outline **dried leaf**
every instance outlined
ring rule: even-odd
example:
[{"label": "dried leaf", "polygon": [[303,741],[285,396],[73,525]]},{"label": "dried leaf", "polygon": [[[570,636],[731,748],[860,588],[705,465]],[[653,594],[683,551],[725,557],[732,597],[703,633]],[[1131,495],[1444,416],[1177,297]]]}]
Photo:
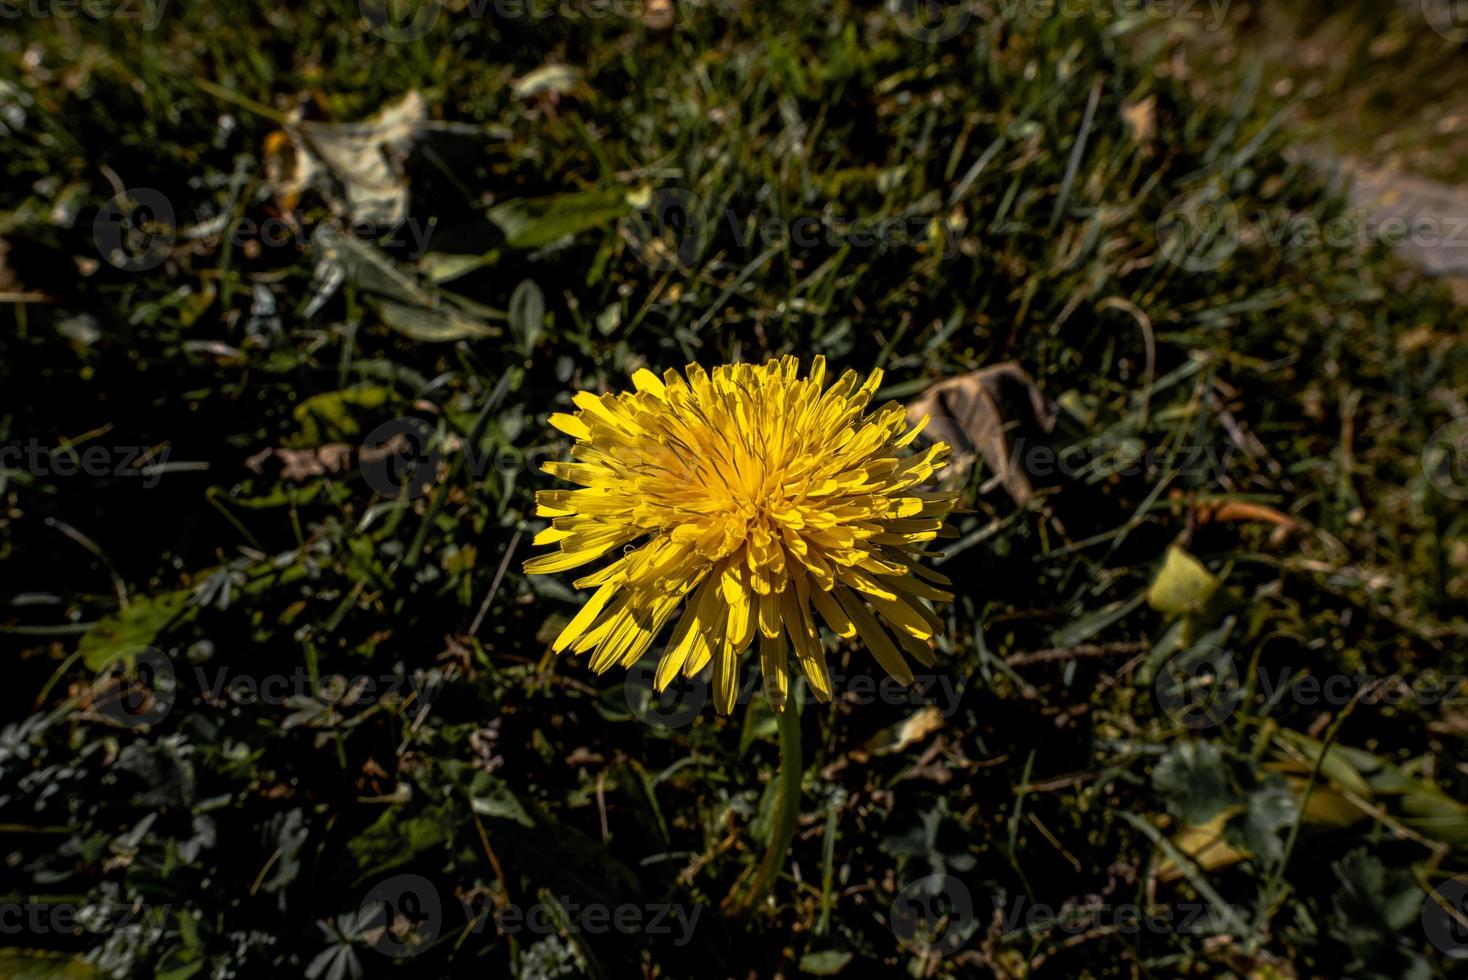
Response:
[{"label": "dried leaf", "polygon": [[563,64],[549,64],[533,70],[511,83],[511,89],[516,96],[526,98],[543,94],[560,95],[572,93],[581,81],[581,71],[575,67]]},{"label": "dried leaf", "polygon": [[308,182],[313,182],[322,168],[329,172],[340,186],[343,197],[341,206],[349,218],[388,227],[401,223],[407,216],[409,194],[403,167],[405,153],[427,120],[426,106],[420,93],[414,89],[364,122],[352,123],[299,122],[287,130],[293,155],[279,137],[266,140],[267,176],[277,199],[283,203],[295,199]]},{"label": "dried leaf", "polygon": [[315,160],[289,131],[277,130],[266,135],[262,154],[266,179],[276,203],[283,212],[293,212],[298,205],[302,194],[311,183],[317,172]]},{"label": "dried leaf", "polygon": [[1292,530],[1297,529],[1299,525],[1294,519],[1276,509],[1260,504],[1238,501],[1224,501],[1209,503],[1201,503],[1194,509],[1199,524],[1227,522],[1256,522],[1273,524],[1283,529]]},{"label": "dried leaf", "polygon": [[1138,102],[1125,104],[1122,108],[1121,115],[1129,130],[1135,143],[1150,144],[1156,135],[1156,112],[1157,100],[1155,94]]},{"label": "dried leaf", "polygon": [[903,721],[880,731],[864,745],[865,751],[873,755],[885,755],[898,753],[919,742],[943,726],[943,714],[937,706],[930,705],[921,709]]},{"label": "dried leaf", "polygon": [[642,5],[644,26],[651,31],[662,31],[667,30],[673,26],[676,20],[676,8],[672,0],[648,0]]},{"label": "dried leaf", "polygon": [[908,419],[915,423],[926,415],[931,419],[927,432],[932,438],[947,441],[955,450],[953,466],[956,472],[964,472],[973,462],[977,451],[1016,503],[1024,504],[1033,496],[1032,487],[1022,467],[1016,466],[1005,431],[1011,422],[1005,418],[1004,406],[1011,391],[1017,391],[1027,398],[1031,417],[1045,433],[1054,429],[1056,407],[1039,389],[1024,369],[1014,362],[1005,362],[942,381],[932,386],[907,407]]}]

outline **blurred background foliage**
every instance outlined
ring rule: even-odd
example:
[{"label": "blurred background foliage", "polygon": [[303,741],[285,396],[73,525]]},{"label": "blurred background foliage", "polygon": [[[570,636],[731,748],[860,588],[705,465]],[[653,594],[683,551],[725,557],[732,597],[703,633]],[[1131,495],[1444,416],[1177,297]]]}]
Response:
[{"label": "blurred background foliage", "polygon": [[[447,2],[415,40],[392,40],[354,3],[166,5],[137,0],[140,16],[21,16],[1,37],[0,444],[42,446],[45,463],[0,471],[8,723],[0,737],[1,889],[9,902],[96,903],[137,910],[126,925],[5,936],[13,975],[251,976],[272,969],[334,978],[406,971],[524,977],[858,975],[1430,977],[1450,967],[1417,923],[1426,891],[1465,869],[1468,717],[1461,702],[1368,698],[1331,706],[1261,688],[1258,677],[1463,676],[1468,514],[1422,463],[1432,433],[1464,414],[1468,366],[1454,295],[1380,247],[1329,247],[1257,231],[1344,215],[1330,172],[1294,150],[1346,138],[1329,111],[1360,65],[1382,115],[1431,114],[1435,91],[1405,86],[1462,61],[1458,45],[1395,12],[1283,10],[1301,28],[1404,38],[1387,54],[1336,43],[1303,100],[1284,61],[1247,58],[1268,9],[1232,9],[1220,31],[1177,19],[1036,16],[1023,5],[977,5],[955,30],[906,10],[837,2],[772,12],[741,4],[655,4],[597,16],[571,3],[542,18]],[[940,568],[960,583],[934,688],[902,702],[808,707],[801,829],[772,903],[743,922],[719,917],[718,902],[757,859],[775,753],[773,726],[757,698],[731,717],[649,725],[637,689],[546,649],[577,600],[565,583],[524,577],[538,464],[567,448],[544,420],[579,389],[620,388],[634,370],[784,354],[887,372],[882,397],[912,402],[935,383],[1012,360],[1057,410],[1053,428],[1003,394],[1010,445],[1070,454],[1084,465],[1033,475],[1025,494],[982,459],[959,478],[967,494]],[[563,901],[704,907],[686,944],[650,934],[475,930],[475,910]],[[408,872],[431,880],[445,908],[438,939],[409,959],[383,956],[357,913],[374,883]],[[1242,680],[1230,709],[1205,722],[1169,710],[1167,673],[1194,650],[1226,650]],[[944,942],[916,951],[892,911],[911,884],[936,873],[963,883],[974,913],[926,923]],[[1196,926],[1129,931],[1102,917],[1067,930],[1012,913],[1016,908],[1209,907]],[[148,648],[176,675],[157,717],[122,718],[105,703],[107,668],[147,666]],[[425,435],[439,464],[417,492],[399,493],[368,457],[381,440]],[[1405,138],[1426,177],[1454,176],[1453,127]],[[1173,228],[1165,216],[1203,200],[1236,208],[1242,232]],[[106,238],[119,194],[165,213]],[[127,465],[68,477],[65,464],[95,445]],[[834,644],[836,672],[867,673],[866,652]],[[375,234],[329,235],[350,215],[375,217]],[[849,229],[857,218],[904,230],[876,242]],[[293,678],[286,698],[251,693],[269,676]],[[782,233],[813,217],[814,237]]]}]

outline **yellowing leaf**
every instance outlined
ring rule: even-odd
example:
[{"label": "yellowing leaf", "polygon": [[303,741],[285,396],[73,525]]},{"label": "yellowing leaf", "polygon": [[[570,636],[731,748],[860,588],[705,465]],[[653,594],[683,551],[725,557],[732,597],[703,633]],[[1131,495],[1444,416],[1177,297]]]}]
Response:
[{"label": "yellowing leaf", "polygon": [[1013,419],[1007,416],[1005,409],[1012,402],[1027,401],[1026,408],[1034,424],[1047,433],[1053,428],[1056,410],[1023,368],[1013,362],[1005,362],[944,380],[933,385],[907,407],[908,420],[914,424],[926,416],[931,420],[925,434],[931,438],[946,441],[954,448],[953,471],[960,474],[974,461],[975,453],[979,453],[1016,503],[1024,504],[1034,494],[1028,476],[1011,451],[1006,430]]},{"label": "yellowing leaf", "polygon": [[[1206,823],[1198,826],[1186,826],[1171,840],[1178,851],[1192,858],[1204,871],[1211,871],[1234,864],[1251,856],[1248,852],[1235,847],[1224,838],[1224,827],[1232,817],[1242,812],[1244,807],[1232,806],[1221,811]],[[1160,855],[1157,867],[1159,880],[1169,882],[1179,879],[1185,872],[1164,852]]]},{"label": "yellowing leaf", "polygon": [[136,598],[125,608],[97,622],[82,637],[78,648],[88,669],[99,670],[119,655],[150,646],[164,627],[187,610],[187,603],[192,593],[187,589],[151,597]]},{"label": "yellowing leaf", "polygon": [[1171,546],[1168,551],[1164,564],[1148,592],[1148,604],[1155,610],[1169,616],[1195,615],[1202,612],[1221,584],[1198,560],[1176,546]]},{"label": "yellowing leaf", "polygon": [[882,730],[870,739],[863,748],[873,755],[895,754],[919,742],[943,726],[942,712],[936,706],[928,705],[899,723]]}]

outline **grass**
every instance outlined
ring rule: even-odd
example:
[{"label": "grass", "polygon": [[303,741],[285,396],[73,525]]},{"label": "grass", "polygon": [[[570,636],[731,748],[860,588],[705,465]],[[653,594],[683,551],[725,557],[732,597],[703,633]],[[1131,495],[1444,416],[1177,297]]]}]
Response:
[{"label": "grass", "polygon": [[[888,12],[838,3],[776,14],[680,6],[678,29],[659,32],[635,17],[508,19],[445,10],[420,41],[389,44],[348,4],[168,9],[154,32],[117,19],[25,20],[6,36],[3,280],[0,442],[42,446],[46,464],[6,462],[1,530],[12,712],[0,748],[6,894],[19,904],[112,903],[141,913],[95,932],[32,930],[6,965],[173,978],[280,970],[335,977],[400,971],[528,977],[825,974],[905,970],[914,976],[1433,976],[1449,966],[1417,921],[1425,891],[1462,872],[1465,723],[1460,703],[1310,696],[1273,679],[1464,675],[1465,511],[1422,460],[1433,433],[1460,415],[1468,364],[1450,297],[1378,249],[1328,248],[1243,234],[1224,260],[1180,261],[1165,215],[1204,192],[1224,193],[1246,220],[1340,214],[1316,174],[1287,158],[1289,106],[1245,86],[1195,92],[1144,39],[1086,19],[977,19],[942,44],[915,41]],[[1075,454],[1086,465],[1031,475],[1036,495],[1021,506],[976,466],[941,569],[965,586],[946,616],[945,655],[924,696],[859,697],[803,712],[805,803],[773,904],[738,922],[715,911],[759,857],[775,768],[775,724],[756,698],[730,718],[647,725],[622,681],[546,651],[576,598],[556,579],[524,577],[537,461],[565,451],[544,420],[579,388],[622,387],[633,368],[761,358],[783,352],[887,371],[884,396],[909,401],[934,382],[1012,359],[1063,409],[1048,434],[1006,402],[1013,444]],[[359,121],[416,89],[431,121],[403,165],[429,252],[381,242],[334,254],[311,236],[341,191],[306,190],[285,245],[209,234],[205,225],[292,215],[265,162],[284,120]],[[404,416],[433,432],[443,471],[420,496],[395,496],[329,454]],[[121,187],[162,191],[181,229],[150,270],[107,263],[92,220]],[[177,676],[173,705],[150,725],[119,724],[97,672],[152,646]],[[1169,669],[1210,648],[1225,651],[1243,685],[1235,711],[1209,728],[1169,708]],[[385,881],[399,911],[438,927],[426,949],[393,947],[355,914]],[[667,202],[672,188],[697,216],[676,257],[640,241],[635,204]],[[468,257],[479,264],[445,283],[384,287],[368,267],[428,273]],[[594,930],[586,905],[637,909],[643,928]],[[1189,857],[1185,826],[1214,827],[1234,850]],[[443,324],[446,303],[474,335],[433,343],[403,333]],[[100,472],[65,476],[71,446],[107,450]],[[852,678],[873,669],[865,652],[837,646],[833,669]],[[549,63],[577,70],[536,93],[515,84]],[[874,243],[849,227],[862,218],[909,231]],[[664,905],[695,921],[688,933],[647,924]],[[147,481],[121,462],[126,446],[165,468]],[[1089,904],[1094,914],[1061,927],[1043,913]],[[1135,904],[1153,916],[1134,930],[1115,911]],[[1155,134],[1127,122],[1151,98]],[[405,874],[431,884],[405,901]]]}]

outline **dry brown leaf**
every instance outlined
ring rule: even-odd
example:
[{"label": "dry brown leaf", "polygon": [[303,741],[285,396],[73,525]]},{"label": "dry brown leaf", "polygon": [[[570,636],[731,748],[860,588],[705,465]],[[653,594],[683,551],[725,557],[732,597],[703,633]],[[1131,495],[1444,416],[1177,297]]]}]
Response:
[{"label": "dry brown leaf", "polygon": [[664,31],[672,27],[676,19],[676,9],[672,0],[649,0],[643,6],[643,22],[645,27],[652,31]]},{"label": "dry brown leaf", "polygon": [[[311,449],[301,450],[282,448],[268,448],[245,460],[245,467],[257,474],[300,483],[328,475],[348,472],[355,467],[379,462],[413,451],[410,442],[404,434],[396,433],[380,446],[359,447],[343,443],[327,443]],[[266,464],[273,459],[276,463],[275,471],[270,471]]]},{"label": "dry brown leaf", "polygon": [[287,210],[293,208],[302,191],[328,171],[342,191],[341,210],[349,219],[385,226],[397,225],[408,216],[408,190],[403,165],[407,150],[427,120],[426,105],[420,93],[414,89],[367,120],[357,123],[299,122],[267,137],[264,149],[267,180],[276,199]]},{"label": "dry brown leaf", "polygon": [[1272,524],[1288,530],[1298,529],[1298,523],[1291,517],[1273,508],[1260,504],[1235,501],[1225,501],[1212,503],[1201,503],[1194,509],[1199,524],[1226,522],[1255,522]]},{"label": "dry brown leaf", "polygon": [[1006,429],[1014,420],[1006,418],[1004,406],[1010,403],[1009,395],[1026,398],[1031,419],[1045,432],[1053,430],[1057,408],[1039,389],[1024,369],[1015,362],[1005,362],[938,382],[907,407],[908,419],[915,423],[925,415],[931,420],[926,432],[931,438],[944,440],[954,448],[953,469],[960,474],[973,464],[976,451],[1017,503],[1026,503],[1034,495],[1030,481],[1011,453]]},{"label": "dry brown leaf", "polygon": [[266,135],[263,150],[263,158],[266,181],[279,208],[284,212],[293,212],[297,206],[302,193],[309,185],[316,169],[312,157],[299,144],[287,130],[276,130]]},{"label": "dry brown leaf", "polygon": [[1141,144],[1150,144],[1156,135],[1156,112],[1157,100],[1155,94],[1135,103],[1126,103],[1120,111],[1134,142]]},{"label": "dry brown leaf", "polygon": [[865,743],[864,750],[873,755],[895,754],[924,739],[941,728],[943,724],[942,712],[937,706],[928,705],[899,723],[882,730]]}]

